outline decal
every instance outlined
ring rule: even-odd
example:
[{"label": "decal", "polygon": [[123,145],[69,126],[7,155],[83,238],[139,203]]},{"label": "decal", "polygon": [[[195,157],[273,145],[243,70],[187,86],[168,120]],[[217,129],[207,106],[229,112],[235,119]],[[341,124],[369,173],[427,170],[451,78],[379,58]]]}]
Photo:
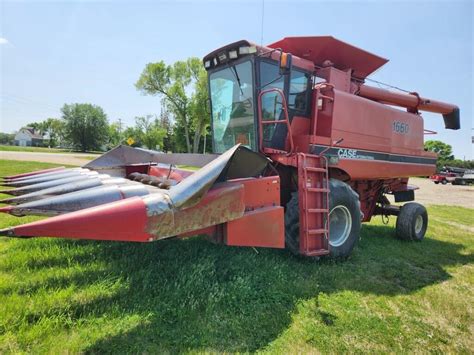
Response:
[{"label": "decal", "polygon": [[350,149],[340,148],[342,149],[338,149],[337,154],[339,158],[344,159],[357,159],[374,160],[373,156],[363,154],[359,154],[359,151],[354,149]]},{"label": "decal", "polygon": [[393,132],[401,134],[408,134],[409,130],[409,124],[407,123],[402,122],[398,121],[393,121],[392,128]]},{"label": "decal", "polygon": [[324,151],[325,151],[324,155],[330,158],[330,161],[336,161],[339,159],[356,159],[365,160],[382,161],[398,163],[425,164],[430,165],[436,165],[436,159],[432,158],[416,156],[403,155],[369,151],[343,148],[333,148],[327,149],[327,146],[315,145],[311,145],[310,152],[313,154],[319,154]]}]

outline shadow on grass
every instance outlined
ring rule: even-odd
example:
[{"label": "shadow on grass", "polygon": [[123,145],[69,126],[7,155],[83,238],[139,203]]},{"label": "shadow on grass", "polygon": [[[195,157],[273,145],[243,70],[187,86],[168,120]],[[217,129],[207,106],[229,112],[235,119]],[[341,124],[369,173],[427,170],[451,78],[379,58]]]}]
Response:
[{"label": "shadow on grass", "polygon": [[[68,305],[67,312],[71,320],[88,317],[140,315],[145,320],[135,327],[96,342],[85,351],[92,353],[139,352],[201,350],[252,351],[262,348],[281,334],[289,325],[297,302],[316,298],[321,293],[333,293],[349,290],[378,295],[410,294],[426,286],[438,283],[451,278],[445,267],[473,263],[474,256],[463,254],[463,245],[427,238],[421,243],[407,243],[392,238],[393,230],[390,226],[363,226],[362,238],[352,257],[344,261],[323,260],[316,262],[294,257],[284,250],[259,250],[258,254],[249,248],[233,248],[212,244],[199,238],[163,241],[155,244],[139,244],[96,242],[89,252],[65,259],[55,258],[38,261],[31,260],[29,268],[37,269],[75,264],[87,267],[88,263],[100,261],[105,267],[95,272],[76,273],[69,277],[48,279],[39,285],[28,285],[27,292],[36,292],[39,287],[54,290],[74,284],[78,289],[99,283],[104,279],[121,281],[120,287],[113,293],[84,302]],[[320,311],[315,315],[330,327],[336,319],[333,315]],[[28,321],[35,322],[45,314],[29,314]],[[78,241],[60,241],[77,246],[92,242]]]}]

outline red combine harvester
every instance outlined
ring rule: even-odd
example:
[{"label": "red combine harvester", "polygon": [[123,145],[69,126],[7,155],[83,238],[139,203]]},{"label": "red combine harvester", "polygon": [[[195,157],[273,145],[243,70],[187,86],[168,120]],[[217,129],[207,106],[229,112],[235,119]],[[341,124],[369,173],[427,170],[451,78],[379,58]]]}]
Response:
[{"label": "red combine harvester", "polygon": [[[402,205],[391,205],[386,195],[393,195],[396,202],[414,201],[414,187],[407,184],[409,176],[429,176],[435,172],[436,155],[423,150],[424,126],[420,111],[441,113],[447,129],[460,129],[459,110],[457,106],[421,97],[416,93],[397,93],[365,85],[366,77],[385,64],[387,60],[331,37],[289,37],[264,47],[245,41],[236,42],[215,50],[202,60],[209,76],[213,149],[214,154],[166,154],[123,146],[119,146],[81,168],[45,170],[20,175],[4,177],[4,185],[14,188],[2,191],[15,196],[2,201],[9,204],[0,210],[18,216],[33,214],[53,216],[43,220],[1,230],[0,235],[11,237],[34,237],[41,236],[121,241],[149,242],[166,238],[207,234],[217,242],[235,246],[287,248],[295,253],[310,257],[326,255],[341,257],[349,255],[359,239],[361,223],[369,221],[375,215],[397,215],[396,236],[409,240],[422,240],[425,234],[428,221],[426,209],[422,205],[412,202]],[[201,167],[195,172],[178,169],[179,163]]]}]

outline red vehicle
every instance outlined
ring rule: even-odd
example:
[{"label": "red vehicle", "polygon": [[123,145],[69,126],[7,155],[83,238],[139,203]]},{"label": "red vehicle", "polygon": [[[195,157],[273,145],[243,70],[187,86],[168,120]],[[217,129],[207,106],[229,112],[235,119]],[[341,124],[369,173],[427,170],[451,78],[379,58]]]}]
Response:
[{"label": "red vehicle", "polygon": [[440,183],[444,185],[448,183],[452,183],[458,175],[459,174],[448,172],[439,172],[429,177],[435,184],[439,184]]},{"label": "red vehicle", "polygon": [[[359,239],[361,224],[376,215],[397,215],[396,236],[408,240],[424,239],[428,221],[427,211],[423,206],[414,202],[414,188],[408,184],[409,176],[429,176],[435,172],[436,154],[423,150],[424,126],[421,111],[442,113],[446,129],[460,129],[459,107],[423,97],[416,93],[397,93],[366,85],[366,78],[389,60],[330,37],[288,37],[267,46],[259,46],[244,40],[229,44],[210,53],[203,60],[209,79],[213,151],[210,155],[166,154],[120,146],[81,168],[41,172],[5,177],[3,184],[14,188],[3,192],[17,196],[3,201],[11,204],[1,210],[16,215],[39,214],[60,216],[1,230],[0,235],[12,237],[33,237],[40,236],[146,242],[167,238],[207,234],[217,242],[235,246],[286,248],[297,254],[312,257],[327,255],[338,257],[349,255]],[[176,163],[203,167],[195,173],[175,168]],[[401,206],[390,204],[387,194],[394,195],[396,202],[409,202]]]}]

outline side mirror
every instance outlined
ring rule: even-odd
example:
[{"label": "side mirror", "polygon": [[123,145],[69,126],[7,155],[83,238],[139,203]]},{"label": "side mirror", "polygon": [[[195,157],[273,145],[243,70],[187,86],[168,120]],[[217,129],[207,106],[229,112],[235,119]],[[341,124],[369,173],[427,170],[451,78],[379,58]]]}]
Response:
[{"label": "side mirror", "polygon": [[292,55],[288,53],[282,52],[281,52],[279,65],[279,69],[280,75],[285,75],[290,73],[292,64]]}]

